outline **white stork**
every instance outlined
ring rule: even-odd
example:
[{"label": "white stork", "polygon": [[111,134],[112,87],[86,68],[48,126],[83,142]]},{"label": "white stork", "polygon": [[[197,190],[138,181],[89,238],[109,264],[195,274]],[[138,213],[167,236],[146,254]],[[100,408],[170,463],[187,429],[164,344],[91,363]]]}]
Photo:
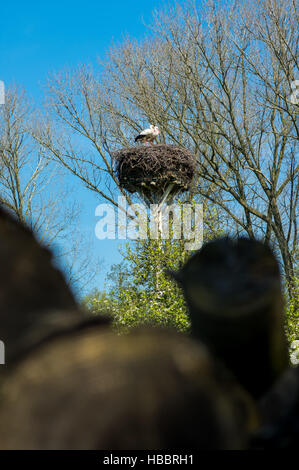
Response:
[{"label": "white stork", "polygon": [[139,141],[139,140],[145,143],[149,143],[156,139],[160,132],[157,126],[150,125],[150,128],[144,130],[140,132],[140,134],[135,138],[135,142]]}]

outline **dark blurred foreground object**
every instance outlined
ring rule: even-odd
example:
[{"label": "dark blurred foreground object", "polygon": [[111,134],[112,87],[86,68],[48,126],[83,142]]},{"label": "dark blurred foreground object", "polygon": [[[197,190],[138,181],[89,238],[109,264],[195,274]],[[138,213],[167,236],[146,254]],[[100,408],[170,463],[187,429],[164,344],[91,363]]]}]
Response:
[{"label": "dark blurred foreground object", "polygon": [[252,447],[258,449],[274,449],[297,450],[299,445],[299,367],[291,368],[283,374],[279,381],[274,386],[259,402],[259,409],[261,420],[261,426],[258,432],[254,434],[252,441]]},{"label": "dark blurred foreground object", "polygon": [[25,353],[48,337],[63,331],[79,328],[89,321],[78,309],[75,300],[60,271],[53,266],[51,252],[40,245],[30,230],[9,214],[0,205],[0,338],[5,344],[6,366],[1,366],[1,373],[15,361],[23,357]]},{"label": "dark blurred foreground object", "polygon": [[209,348],[234,374],[242,386],[256,398],[261,397],[272,385],[288,365],[288,355],[283,325],[283,300],[281,287],[279,266],[270,248],[263,243],[245,238],[234,240],[227,237],[206,244],[203,248],[190,258],[180,271],[173,275],[183,288],[190,315],[192,334],[206,344]]},{"label": "dark blurred foreground object", "polygon": [[182,335],[160,330],[143,330],[120,336],[102,328],[84,332],[55,340],[45,345],[18,365],[6,380],[1,391],[0,426],[0,449],[112,449],[116,450],[149,449],[244,449],[247,445],[247,434],[256,428],[257,420],[254,407],[249,397],[222,367],[216,364],[203,346]]}]

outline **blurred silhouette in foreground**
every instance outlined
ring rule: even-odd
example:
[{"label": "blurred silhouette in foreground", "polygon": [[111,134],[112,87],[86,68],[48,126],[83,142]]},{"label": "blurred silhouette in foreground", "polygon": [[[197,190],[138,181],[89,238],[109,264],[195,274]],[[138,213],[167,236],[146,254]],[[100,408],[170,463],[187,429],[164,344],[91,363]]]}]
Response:
[{"label": "blurred silhouette in foreground", "polygon": [[212,449],[241,449],[247,446],[249,432],[257,427],[255,408],[249,397],[222,366],[217,365],[204,347],[181,335],[164,331],[154,330],[136,332],[120,337],[106,327],[104,319],[90,319],[80,311],[61,273],[52,264],[52,256],[48,250],[40,246],[30,230],[0,208],[0,337],[6,348],[6,366],[1,366],[0,421],[0,448],[5,449],[158,449],[181,448]]},{"label": "blurred silhouette in foreground", "polygon": [[143,330],[119,336],[104,328],[87,331],[50,341],[20,363],[6,380],[2,390],[2,406],[0,410],[0,445],[2,449],[112,449],[117,450],[134,449],[246,449],[249,432],[256,428],[257,420],[254,407],[249,397],[222,367],[216,364],[203,346],[182,335],[161,330]]},{"label": "blurred silhouette in foreground", "polygon": [[299,366],[288,369],[269,392],[260,400],[258,408],[261,421],[260,429],[253,435],[252,446],[257,449],[274,449],[297,450],[299,443]]},{"label": "blurred silhouette in foreground", "polygon": [[60,271],[52,265],[52,255],[49,250],[40,245],[29,228],[20,223],[16,218],[8,213],[0,206],[0,339],[5,343],[6,365],[0,369],[1,373],[15,361],[23,357],[25,353],[47,338],[62,332],[83,327],[90,321],[78,308],[71,292]]},{"label": "blurred silhouette in foreground", "polygon": [[[184,290],[191,317],[193,339],[172,332],[155,329],[135,331],[125,336],[119,336],[110,331],[104,318],[89,318],[78,307],[60,271],[53,266],[51,253],[39,244],[30,231],[0,207],[0,339],[5,342],[6,365],[0,367],[0,448],[5,449],[208,449],[281,448],[297,448],[299,432],[299,368],[287,370],[288,357],[283,327],[283,305],[278,264],[270,249],[262,243],[242,238],[235,241],[227,238],[209,243],[193,256],[179,272],[174,275]],[[251,396],[256,399],[259,416]]]},{"label": "blurred silhouette in foreground", "polygon": [[180,271],[172,273],[183,289],[190,314],[192,334],[206,345],[233,373],[240,383],[256,399],[268,391],[279,376],[288,367],[288,354],[283,324],[283,302],[279,266],[270,248],[263,243],[245,238],[234,240],[227,237],[207,244],[187,261]]}]

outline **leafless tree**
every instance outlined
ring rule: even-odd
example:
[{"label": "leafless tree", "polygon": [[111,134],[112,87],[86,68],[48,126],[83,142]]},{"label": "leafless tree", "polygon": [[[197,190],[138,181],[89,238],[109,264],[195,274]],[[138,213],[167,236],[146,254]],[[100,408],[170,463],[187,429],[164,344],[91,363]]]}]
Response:
[{"label": "leafless tree", "polygon": [[[11,87],[6,91],[5,104],[0,107],[0,203],[16,216],[21,221],[29,226],[35,233],[44,246],[52,247],[56,255],[56,262],[64,268],[68,282],[74,287],[85,281],[89,281],[95,274],[87,261],[91,262],[91,256],[86,256],[88,249],[82,256],[82,250],[77,241],[72,239],[71,235],[74,225],[78,224],[79,206],[71,201],[70,189],[65,187],[65,181],[61,169],[48,157],[45,149],[32,137],[33,129],[37,120],[33,105],[24,91],[16,87]],[[57,248],[62,244],[69,246],[68,251]],[[67,257],[68,265],[64,266]]]},{"label": "leafless tree", "polygon": [[57,138],[57,128],[46,127],[40,139],[50,153],[89,188],[114,204],[118,188],[109,155],[115,147],[131,145],[133,135],[150,122],[160,126],[163,142],[183,145],[194,151],[198,159],[198,174],[197,195],[226,214],[233,230],[271,242],[279,253],[286,279],[291,291],[294,272],[294,257],[297,244],[298,166],[296,159],[298,148],[298,104],[291,97],[293,83],[298,77],[298,12],[295,0],[257,0],[229,2],[218,2],[213,0],[198,8],[193,2],[155,13],[147,38],[140,42],[128,39],[110,49],[107,59],[96,73],[88,66],[54,75],[49,82],[49,108],[61,130],[61,135]]}]

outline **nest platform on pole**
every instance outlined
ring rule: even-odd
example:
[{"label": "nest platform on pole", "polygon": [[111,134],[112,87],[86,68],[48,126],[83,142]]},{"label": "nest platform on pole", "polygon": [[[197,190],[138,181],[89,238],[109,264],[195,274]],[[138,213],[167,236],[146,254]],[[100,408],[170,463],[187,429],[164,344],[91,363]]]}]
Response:
[{"label": "nest platform on pole", "polygon": [[195,157],[189,150],[179,147],[171,145],[153,145],[149,146],[140,146],[122,149],[114,152],[113,157],[115,164],[115,169],[118,180],[121,186],[130,193],[139,193],[149,204],[154,203],[158,204],[166,202],[178,194],[186,191],[191,188],[196,167],[196,161]]}]

